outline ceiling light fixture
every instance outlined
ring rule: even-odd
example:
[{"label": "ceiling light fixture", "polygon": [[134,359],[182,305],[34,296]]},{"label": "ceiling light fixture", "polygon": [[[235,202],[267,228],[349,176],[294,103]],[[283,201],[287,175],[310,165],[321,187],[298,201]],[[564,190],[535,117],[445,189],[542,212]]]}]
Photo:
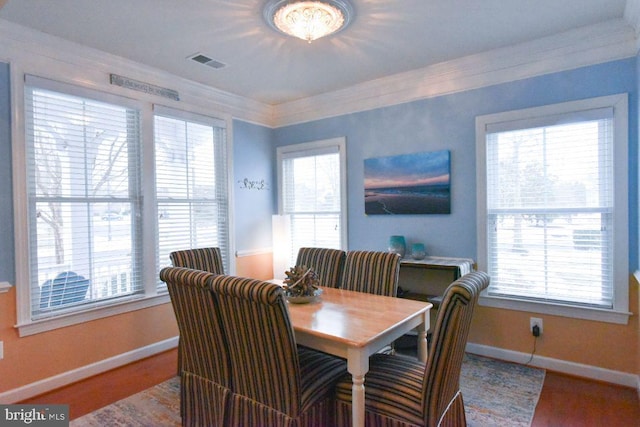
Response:
[{"label": "ceiling light fixture", "polygon": [[341,31],[352,21],[354,15],[353,8],[347,0],[317,0],[311,1],[271,0],[266,3],[264,10],[264,16],[269,25],[282,33],[305,40],[310,43],[314,40]]}]

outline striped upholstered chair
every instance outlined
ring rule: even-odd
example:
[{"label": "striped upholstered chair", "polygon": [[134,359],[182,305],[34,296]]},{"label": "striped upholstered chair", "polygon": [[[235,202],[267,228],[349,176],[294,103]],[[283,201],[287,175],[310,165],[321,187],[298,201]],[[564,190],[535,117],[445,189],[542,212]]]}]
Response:
[{"label": "striped upholstered chair", "polygon": [[225,334],[229,343],[233,384],[229,413],[225,426],[334,426],[334,389],[337,379],[347,372],[345,361],[304,347],[297,347],[283,290],[280,286],[258,280],[228,276],[216,276],[212,282],[212,289],[219,302]]},{"label": "striped upholstered chair", "polygon": [[211,291],[211,280],[214,275],[208,272],[176,267],[166,267],[160,271],[160,279],[166,282],[179,328],[183,352],[182,363],[180,411],[183,426],[224,426],[227,408],[231,393],[230,361],[226,341],[223,334],[216,298]]},{"label": "striped upholstered chair", "polygon": [[[370,369],[366,376],[366,386],[365,401],[366,409],[365,420],[367,426],[413,427],[418,426],[466,426],[463,398],[459,386],[459,378],[472,316],[479,294],[489,283],[489,276],[483,272],[472,272],[452,283],[445,292],[438,314],[426,365],[410,358],[380,354],[373,355],[370,360]],[[349,426],[351,418],[351,395],[352,379],[347,374],[339,383],[336,390],[338,426]]]},{"label": "striped upholstered chair", "polygon": [[[181,267],[204,271],[216,274],[224,274],[224,267],[221,252],[218,247],[207,247],[205,248],[198,248],[175,251],[170,253],[170,259],[174,267]],[[178,358],[177,367],[178,375],[180,375],[182,370],[182,365],[183,351],[181,341],[179,338],[178,351]]]},{"label": "striped upholstered chair", "polygon": [[[397,293],[400,263],[400,257],[397,253],[372,251],[349,251],[346,256],[345,265],[341,280],[341,288],[355,291],[395,297]],[[380,353],[393,354],[396,348],[392,344],[381,349]]]},{"label": "striped upholstered chair", "polygon": [[396,296],[398,284],[400,261],[400,257],[397,253],[370,251],[348,251],[346,257],[345,264],[341,280],[341,288],[356,291],[388,296]]},{"label": "striped upholstered chair", "polygon": [[335,288],[339,287],[346,255],[344,251],[337,249],[304,247],[299,249],[296,262],[296,266],[306,266],[312,269],[317,273],[319,281],[321,285]]},{"label": "striped upholstered chair", "polygon": [[170,259],[174,267],[182,267],[205,271],[217,274],[224,274],[224,268],[223,261],[220,249],[217,247],[209,247],[205,248],[198,248],[175,251],[170,253]]}]

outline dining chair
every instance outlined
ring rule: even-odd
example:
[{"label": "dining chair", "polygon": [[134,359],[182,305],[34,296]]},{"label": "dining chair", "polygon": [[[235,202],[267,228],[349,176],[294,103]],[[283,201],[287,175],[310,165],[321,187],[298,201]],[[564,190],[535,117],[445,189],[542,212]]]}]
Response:
[{"label": "dining chair", "polygon": [[219,303],[223,326],[230,350],[233,390],[228,417],[225,426],[334,426],[333,394],[336,381],[347,372],[345,360],[301,346],[297,346],[283,290],[281,286],[259,280],[229,276],[216,276],[212,281],[212,289]]},{"label": "dining chair", "polygon": [[217,247],[205,247],[174,251],[170,253],[169,257],[174,267],[182,267],[205,271],[217,274],[224,274],[224,265],[220,249]]},{"label": "dining chair", "polygon": [[[375,354],[370,359],[370,368],[366,376],[365,407],[366,405],[365,424],[369,426],[392,426],[396,427],[421,426],[466,426],[463,397],[459,385],[460,373],[472,317],[480,292],[489,285],[490,278],[485,272],[477,271],[468,274],[449,285],[444,294],[442,303],[439,309],[426,365],[414,359],[404,356],[394,356],[383,354]],[[336,413],[338,426],[348,426],[351,422],[351,393],[352,381],[350,376],[345,375],[336,388]]]},{"label": "dining chair", "polygon": [[396,296],[398,284],[400,261],[400,257],[397,253],[372,251],[348,251],[346,255],[345,263],[341,280],[341,288],[356,291],[388,296]]},{"label": "dining chair", "polygon": [[[174,251],[170,253],[169,257],[174,267],[181,267],[204,271],[216,274],[224,274],[224,267],[220,249],[217,247],[205,247],[203,248],[197,248]],[[179,337],[178,348],[178,355],[177,366],[178,376],[181,372],[183,352],[180,338]]]},{"label": "dining chair", "polygon": [[[400,261],[401,258],[399,254],[390,252],[370,251],[349,251],[346,255],[345,264],[341,280],[341,288],[343,289],[395,297],[397,294],[399,275]],[[392,343],[378,351],[387,354],[395,354],[395,345]]]},{"label": "dining chair", "polygon": [[340,281],[346,256],[345,251],[337,249],[325,248],[304,247],[299,249],[296,262],[296,266],[306,266],[312,269],[317,273],[320,285],[324,286],[336,288],[340,286]]},{"label": "dining chair", "polygon": [[160,277],[167,285],[179,329],[182,352],[182,361],[180,381],[180,410],[183,426],[222,426],[225,422],[226,412],[231,393],[231,373],[228,346],[223,334],[218,306],[215,296],[211,291],[211,280],[215,275],[209,272],[177,267],[166,267],[161,270]]}]

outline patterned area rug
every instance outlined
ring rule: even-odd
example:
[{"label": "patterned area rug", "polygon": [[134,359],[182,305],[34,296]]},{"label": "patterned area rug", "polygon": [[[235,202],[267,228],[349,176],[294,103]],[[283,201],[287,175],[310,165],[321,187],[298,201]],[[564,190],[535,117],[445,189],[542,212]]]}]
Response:
[{"label": "patterned area rug", "polygon": [[[461,374],[461,385],[469,427],[530,426],[542,387],[545,374],[544,370],[495,360],[473,355],[466,355]],[[180,426],[179,405],[179,378],[175,377],[163,383],[98,410],[72,421],[70,425],[76,427],[94,427],[115,426],[138,427],[167,427]]]},{"label": "patterned area rug", "polygon": [[465,408],[468,427],[507,426],[511,427],[530,426],[533,418],[545,377],[545,370],[467,354],[462,367],[460,382]]}]

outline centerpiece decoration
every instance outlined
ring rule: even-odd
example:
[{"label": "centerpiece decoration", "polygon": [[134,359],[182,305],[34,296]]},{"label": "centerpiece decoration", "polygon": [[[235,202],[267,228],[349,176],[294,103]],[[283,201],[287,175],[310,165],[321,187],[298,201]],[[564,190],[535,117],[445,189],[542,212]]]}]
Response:
[{"label": "centerpiece decoration", "polygon": [[303,265],[291,267],[289,271],[285,271],[286,278],[284,279],[283,286],[288,301],[292,303],[308,303],[313,301],[322,294],[322,289],[319,288],[319,280],[316,272],[312,269]]}]

